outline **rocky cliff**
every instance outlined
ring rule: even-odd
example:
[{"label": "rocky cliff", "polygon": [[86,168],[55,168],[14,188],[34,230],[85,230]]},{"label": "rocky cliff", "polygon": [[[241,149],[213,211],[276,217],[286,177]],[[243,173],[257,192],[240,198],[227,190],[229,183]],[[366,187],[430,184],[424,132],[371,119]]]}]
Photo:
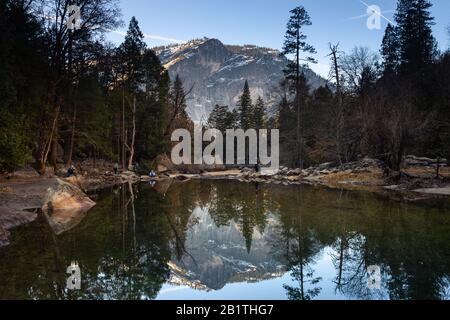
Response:
[{"label": "rocky cliff", "polygon": [[[230,110],[235,108],[244,85],[244,81],[248,79],[253,99],[261,96],[267,103],[269,111],[274,109],[280,98],[277,92],[280,82],[283,78],[283,71],[287,63],[287,59],[281,55],[277,50],[249,45],[241,46],[224,45],[220,40],[204,38],[190,41],[184,44],[179,44],[155,48],[156,53],[163,64],[168,69],[172,80],[178,74],[183,81],[186,89],[193,89],[188,101],[188,113],[194,121],[206,121],[215,104],[230,106]],[[325,80],[308,69],[303,70],[313,89],[326,84]]]}]

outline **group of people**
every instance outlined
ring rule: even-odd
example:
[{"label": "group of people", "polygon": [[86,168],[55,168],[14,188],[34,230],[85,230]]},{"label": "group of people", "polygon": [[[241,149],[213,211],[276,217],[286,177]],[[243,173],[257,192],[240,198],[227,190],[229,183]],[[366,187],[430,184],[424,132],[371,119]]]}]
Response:
[{"label": "group of people", "polygon": [[[119,172],[119,164],[117,163],[115,163],[113,167],[114,173],[115,174],[117,175]],[[157,176],[156,172],[153,170],[151,170],[148,175],[152,178],[156,178]]]}]

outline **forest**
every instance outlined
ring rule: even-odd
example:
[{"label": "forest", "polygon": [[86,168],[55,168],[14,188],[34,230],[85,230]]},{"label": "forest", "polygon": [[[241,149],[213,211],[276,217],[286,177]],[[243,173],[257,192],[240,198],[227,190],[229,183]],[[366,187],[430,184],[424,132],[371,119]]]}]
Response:
[{"label": "forest", "polygon": [[[193,124],[185,112],[189,93],[178,76],[171,80],[155,53],[146,43],[136,17],[130,20],[124,42],[116,46],[106,40],[107,33],[122,26],[119,4],[116,0],[76,0],[83,17],[80,28],[70,29],[65,22],[73,0],[1,0],[0,5],[0,160],[0,172],[12,171],[31,163],[42,175],[50,168],[68,167],[75,161],[93,158],[119,163],[124,170],[132,168],[137,163],[150,167],[155,157],[169,152],[171,131],[180,128],[193,129]],[[314,22],[304,7],[300,6],[292,10],[287,26],[282,53],[290,59],[285,71],[285,78],[277,89],[280,97],[278,111],[269,114],[261,97],[253,102],[247,82],[237,106],[216,106],[205,126],[222,130],[230,128],[280,129],[281,164],[293,168],[302,168],[325,162],[346,163],[366,156],[381,160],[391,172],[399,172],[404,155],[411,154],[440,158],[450,158],[450,51],[440,52],[432,31],[434,20],[430,13],[431,2],[427,0],[398,0],[394,25],[388,24],[379,52],[372,52],[369,48],[357,46],[349,52],[341,52],[338,39],[329,45],[330,80],[327,86],[312,91],[302,71],[314,62],[315,48],[308,44],[306,28]]]}]

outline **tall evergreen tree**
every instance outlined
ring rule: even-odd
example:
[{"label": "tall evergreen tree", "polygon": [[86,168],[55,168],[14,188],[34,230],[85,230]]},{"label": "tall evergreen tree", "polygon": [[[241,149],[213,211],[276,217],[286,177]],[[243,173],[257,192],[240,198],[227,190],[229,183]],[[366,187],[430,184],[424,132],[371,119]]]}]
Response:
[{"label": "tall evergreen tree", "polygon": [[208,122],[208,127],[217,129],[224,133],[226,129],[230,129],[233,127],[229,127],[229,113],[230,113],[227,106],[216,105],[212,111],[209,117]]},{"label": "tall evergreen tree", "polygon": [[[316,62],[314,58],[308,55],[316,53],[315,48],[306,42],[307,37],[303,32],[302,27],[312,25],[311,20],[309,15],[303,6],[299,6],[289,12],[291,12],[291,16],[288,22],[283,49],[283,54],[288,55],[294,55],[294,60],[289,63],[285,71],[286,79],[291,81],[295,94],[295,99],[297,119],[296,138],[297,148],[297,163],[301,169],[303,166],[303,156],[302,152],[303,148],[303,139],[301,133],[301,114],[300,83],[302,62],[307,64],[309,62],[313,63]],[[302,57],[302,53],[306,53],[306,57]]]},{"label": "tall evergreen tree", "polygon": [[185,121],[189,118],[186,111],[187,105],[187,97],[190,92],[185,92],[184,86],[182,81],[178,74],[177,74],[169,95],[169,104],[171,116],[169,125],[173,125],[176,120],[180,120]]},{"label": "tall evergreen tree", "polygon": [[267,118],[265,106],[263,99],[259,96],[254,106],[253,111],[253,116],[255,128],[257,130],[262,129],[266,126],[267,122]]},{"label": "tall evergreen tree", "polygon": [[146,45],[144,41],[144,36],[135,17],[132,17],[131,21],[130,21],[128,30],[124,41],[118,49],[119,54],[121,59],[123,83],[126,90],[134,93],[138,91],[143,82],[144,73],[143,62],[143,54],[146,49]]},{"label": "tall evergreen tree", "polygon": [[144,97],[139,100],[141,105],[137,112],[136,160],[140,162],[149,162],[161,154],[168,151],[170,146],[169,138],[165,133],[170,121],[170,113],[168,107],[170,80],[167,70],[162,66],[160,61],[153,50],[147,49],[143,56],[143,68],[145,71],[144,80],[145,88]]},{"label": "tall evergreen tree", "polygon": [[431,2],[427,0],[399,0],[395,19],[397,23],[398,37],[400,52],[400,63],[402,71],[408,73],[414,73],[421,70],[433,61],[436,55],[437,49],[436,41],[432,33],[432,25],[434,25],[434,18],[430,15]]},{"label": "tall evergreen tree", "polygon": [[383,66],[385,75],[396,73],[399,62],[399,42],[396,28],[389,23],[386,29],[384,37],[382,43],[381,49],[381,53],[383,60]]},{"label": "tall evergreen tree", "polygon": [[254,123],[253,122],[253,118],[252,101],[248,81],[245,81],[243,92],[239,99],[238,106],[239,115],[240,119],[240,125],[243,130],[247,130],[251,128],[253,128]]}]

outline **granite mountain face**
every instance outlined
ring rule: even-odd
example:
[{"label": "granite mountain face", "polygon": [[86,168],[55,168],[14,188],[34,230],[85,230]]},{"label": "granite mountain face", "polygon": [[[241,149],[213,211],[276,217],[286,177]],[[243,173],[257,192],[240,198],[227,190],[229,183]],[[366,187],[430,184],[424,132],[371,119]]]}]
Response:
[{"label": "granite mountain face", "polygon": [[[178,74],[183,81],[186,90],[193,88],[188,100],[188,114],[195,121],[206,121],[210,113],[216,104],[225,105],[232,109],[236,108],[239,96],[241,95],[245,80],[249,82],[252,98],[256,99],[259,95],[265,100],[269,111],[273,111],[280,99],[278,86],[283,77],[283,71],[288,61],[277,50],[249,45],[240,46],[224,45],[220,40],[203,38],[190,41],[186,43],[154,48],[162,63],[167,68],[172,79]],[[309,69],[305,69],[304,72],[312,89],[326,84],[326,80],[322,78]]]}]

